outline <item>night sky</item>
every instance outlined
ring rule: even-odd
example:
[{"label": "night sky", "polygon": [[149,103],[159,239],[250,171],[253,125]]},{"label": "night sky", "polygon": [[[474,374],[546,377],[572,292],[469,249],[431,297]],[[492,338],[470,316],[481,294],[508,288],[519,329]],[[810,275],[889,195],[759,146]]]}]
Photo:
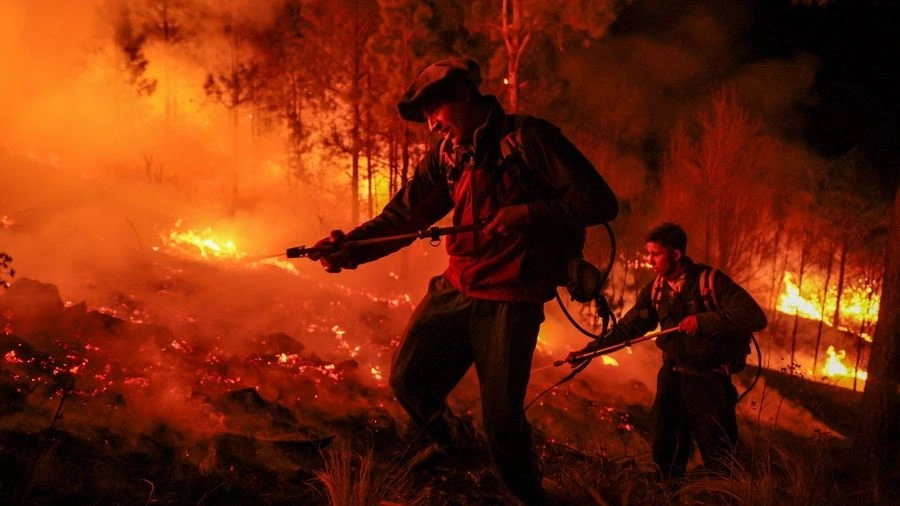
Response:
[{"label": "night sky", "polygon": [[885,191],[883,198],[892,198],[900,177],[900,120],[900,83],[897,78],[900,67],[900,9],[897,1],[871,0],[835,1],[823,7],[800,5],[784,0],[755,0],[739,3],[731,1],[701,2],[670,0],[657,0],[652,2],[637,2],[624,11],[612,28],[612,34],[664,32],[684,17],[686,12],[698,6],[713,12],[735,34],[727,42],[734,45],[729,50],[736,60],[729,63],[733,68],[775,58],[788,60],[800,53],[812,55],[818,64],[810,100],[794,104],[798,115],[804,120],[795,133],[825,158],[836,158],[857,147],[872,163],[872,168]]}]

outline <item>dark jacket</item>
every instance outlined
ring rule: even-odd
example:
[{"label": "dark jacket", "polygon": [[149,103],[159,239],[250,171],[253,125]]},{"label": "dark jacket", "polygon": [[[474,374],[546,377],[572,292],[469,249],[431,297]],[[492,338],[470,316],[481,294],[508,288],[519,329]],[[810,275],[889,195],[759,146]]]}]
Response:
[{"label": "dark jacket", "polygon": [[642,335],[660,326],[663,330],[675,327],[687,316],[696,314],[700,331],[692,336],[677,332],[658,337],[655,344],[664,351],[664,363],[703,370],[711,370],[740,359],[747,353],[750,334],[766,327],[767,319],[762,309],[744,289],[719,270],[712,279],[716,302],[711,311],[700,288],[700,275],[707,266],[687,260],[684,286],[676,295],[667,283],[660,283],[662,291],[654,305],[654,291],[655,281],[648,283],[641,291],[634,306],[619,320],[613,339],[620,342]]},{"label": "dark jacket", "polygon": [[[552,297],[556,286],[564,283],[566,258],[581,256],[586,227],[612,220],[618,213],[618,204],[610,188],[585,156],[554,126],[546,121],[530,116],[506,115],[495,96],[483,96],[491,111],[485,124],[476,131],[473,152],[452,148],[449,142],[437,142],[417,165],[413,176],[390,201],[380,214],[347,234],[349,240],[410,233],[427,228],[452,211],[452,223],[456,226],[488,221],[502,205],[528,204],[530,225],[526,233],[489,237],[480,231],[451,235],[446,242],[449,264],[445,274],[455,288],[472,297],[508,301],[545,301]],[[362,248],[351,255],[356,263],[368,262],[389,254],[408,244],[413,240]]]}]

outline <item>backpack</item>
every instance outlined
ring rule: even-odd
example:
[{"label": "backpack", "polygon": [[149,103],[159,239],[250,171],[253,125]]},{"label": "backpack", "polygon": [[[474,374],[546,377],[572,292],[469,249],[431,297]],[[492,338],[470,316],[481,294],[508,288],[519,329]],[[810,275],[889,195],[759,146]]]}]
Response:
[{"label": "backpack", "polygon": [[[728,336],[735,340],[731,350],[726,351],[728,357],[722,365],[729,374],[738,373],[747,367],[747,357],[751,352],[750,346],[753,336],[749,331],[744,334]],[[703,307],[703,312],[715,311],[719,309],[714,283],[718,270],[709,266],[699,264],[702,268],[698,281],[698,286]],[[664,279],[659,275],[654,282],[651,293],[651,301],[654,309],[658,315],[662,297],[662,291]]]}]

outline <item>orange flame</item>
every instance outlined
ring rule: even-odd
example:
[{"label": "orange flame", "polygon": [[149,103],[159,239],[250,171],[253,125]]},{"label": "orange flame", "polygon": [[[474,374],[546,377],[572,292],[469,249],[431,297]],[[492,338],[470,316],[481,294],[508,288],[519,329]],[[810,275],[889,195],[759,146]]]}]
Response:
[{"label": "orange flame", "polygon": [[816,304],[802,297],[799,287],[793,283],[791,274],[786,272],[783,280],[784,286],[784,290],[779,297],[778,304],[778,310],[787,314],[796,314],[807,318],[819,320],[822,319],[822,311]]},{"label": "orange flame", "polygon": [[[777,310],[785,314],[798,315],[810,319],[823,321],[827,325],[834,327],[834,319],[825,313],[825,308],[833,308],[836,300],[836,290],[829,286],[824,302],[819,296],[814,299],[805,297],[799,286],[793,282],[792,274],[785,272],[783,280],[784,288],[778,299]],[[846,289],[841,298],[840,310],[843,323],[853,321],[856,325],[873,324],[877,321],[880,299],[878,294],[874,293],[871,285],[864,285],[863,289]],[[805,275],[803,286],[814,286],[813,293],[821,293],[824,282],[813,276]],[[838,330],[859,332],[859,328],[852,330],[844,324],[838,326]],[[859,335],[867,341],[871,342],[871,335],[864,332]]]},{"label": "orange flame", "polygon": [[[192,229],[180,231],[183,220],[177,219],[173,230],[169,232],[166,242],[166,247],[170,250],[188,256],[198,256],[203,259],[232,260],[244,260],[249,268],[256,268],[263,264],[276,267],[299,276],[299,272],[294,264],[286,260],[273,257],[250,261],[248,253],[239,249],[237,240],[220,236],[209,226],[198,232]],[[154,251],[160,249],[155,247]]]},{"label": "orange flame", "polygon": [[169,234],[169,242],[168,244],[171,248],[185,252],[185,248],[189,251],[194,250],[199,253],[201,257],[206,258],[212,257],[219,258],[228,258],[239,259],[247,255],[245,252],[239,251],[234,241],[230,239],[225,239],[217,238],[210,227],[207,227],[198,233],[193,230],[189,230],[182,232],[178,230],[182,224],[182,220],[178,219],[173,230]]},{"label": "orange flame", "polygon": [[848,367],[842,362],[846,357],[846,350],[836,351],[833,345],[828,347],[827,352],[828,357],[821,371],[824,377],[840,377],[853,378],[854,376],[858,379],[864,381],[867,379],[867,371]]}]

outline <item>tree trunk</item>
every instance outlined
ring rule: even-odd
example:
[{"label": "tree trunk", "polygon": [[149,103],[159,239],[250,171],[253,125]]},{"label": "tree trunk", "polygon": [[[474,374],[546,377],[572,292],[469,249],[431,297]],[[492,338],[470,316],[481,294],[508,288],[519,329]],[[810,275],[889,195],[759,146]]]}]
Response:
[{"label": "tree trunk", "polygon": [[364,42],[361,35],[361,19],[360,6],[357,1],[354,5],[354,18],[351,81],[349,93],[352,102],[351,149],[351,220],[354,225],[360,222],[360,201],[359,197],[360,181],[360,162],[362,147],[362,136],[363,120],[362,111],[363,83],[362,85]]},{"label": "tree trunk", "polygon": [[828,289],[833,271],[833,262],[835,250],[835,243],[833,235],[829,242],[827,267],[823,290],[822,305],[822,313],[818,325],[815,343],[813,366],[813,379],[815,379],[818,361],[818,356],[821,344],[821,338],[823,330]]},{"label": "tree trunk", "polygon": [[[519,92],[520,88],[519,75],[521,60],[530,39],[531,34],[524,31],[523,8],[523,0],[503,0],[502,4],[501,21],[502,32],[507,52],[507,67],[508,107],[510,113],[517,113],[519,109]],[[510,14],[513,19],[510,21]]]},{"label": "tree trunk", "polygon": [[840,324],[840,308],[844,287],[845,281],[849,247],[849,237],[845,232],[841,239],[841,244],[839,260],[838,283],[837,281],[836,297],[833,321],[833,325],[835,329],[838,329]]},{"label": "tree trunk", "polygon": [[783,233],[783,220],[777,220],[776,224],[775,235],[773,240],[772,271],[771,287],[769,293],[769,307],[774,315],[777,310],[777,306],[779,295],[779,290],[781,286],[781,281],[783,280],[784,272],[778,269],[778,256],[780,240]]},{"label": "tree trunk", "polygon": [[898,442],[900,438],[900,363],[900,295],[900,190],[895,197],[892,216],[892,225],[888,238],[880,308],[868,365],[868,377],[864,391],[855,447],[862,453],[859,461],[872,463],[879,488],[889,486],[884,481],[888,471],[897,470]]},{"label": "tree trunk", "polygon": [[[351,133],[351,218],[351,222],[355,224],[359,223],[360,219],[359,185],[360,181],[360,160],[361,142],[360,138],[361,134],[361,106],[358,100],[354,98]],[[354,78],[353,87],[358,91],[359,85],[357,78]]]},{"label": "tree trunk", "polygon": [[[808,254],[810,240],[808,232],[804,232],[802,243],[801,254],[798,277],[798,292],[802,295],[803,280]],[[790,364],[791,371],[793,371],[796,363],[795,357],[798,326],[799,322],[799,317],[798,312],[795,308],[794,315],[794,319],[791,337]]]},{"label": "tree trunk", "polygon": [[[373,143],[371,137],[367,137],[365,145],[366,170],[367,190],[367,203],[368,219],[374,218],[376,204],[375,200],[374,183],[374,174],[372,146]],[[371,124],[368,125],[371,129]]]}]

